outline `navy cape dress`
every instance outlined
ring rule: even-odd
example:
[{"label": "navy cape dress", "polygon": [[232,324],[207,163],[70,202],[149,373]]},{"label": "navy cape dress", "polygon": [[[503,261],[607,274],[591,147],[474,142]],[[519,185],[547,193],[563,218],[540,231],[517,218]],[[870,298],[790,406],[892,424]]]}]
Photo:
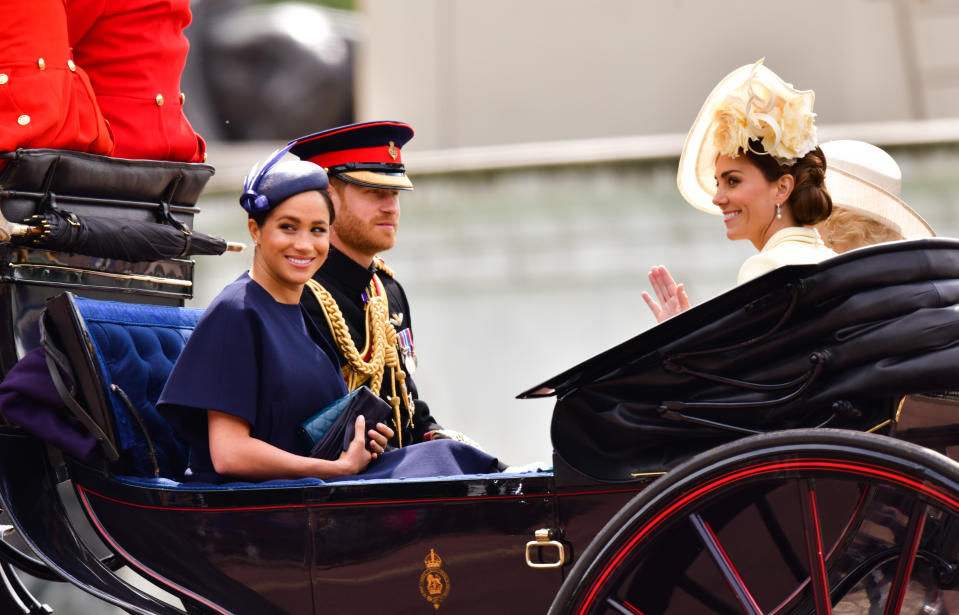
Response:
[{"label": "navy cape dress", "polygon": [[[336,355],[299,305],[281,304],[245,272],[214,299],[199,321],[174,366],[156,406],[190,447],[188,481],[219,483],[239,479],[217,474],[210,459],[207,410],[215,410],[242,418],[251,424],[250,435],[294,454],[305,454],[295,435],[299,424],[347,392]],[[470,446],[450,440],[437,440],[388,451],[372,462],[363,473],[335,480],[394,478],[414,478],[496,472],[498,460]]]},{"label": "navy cape dress", "polygon": [[347,393],[334,351],[318,333],[312,337],[306,328],[312,325],[298,304],[280,304],[245,272],[217,296],[200,319],[175,364],[157,405],[190,447],[188,481],[221,482],[232,479],[215,473],[210,457],[206,410],[211,409],[242,418],[250,423],[252,436],[292,453],[303,454],[295,437],[298,425],[331,402]]}]

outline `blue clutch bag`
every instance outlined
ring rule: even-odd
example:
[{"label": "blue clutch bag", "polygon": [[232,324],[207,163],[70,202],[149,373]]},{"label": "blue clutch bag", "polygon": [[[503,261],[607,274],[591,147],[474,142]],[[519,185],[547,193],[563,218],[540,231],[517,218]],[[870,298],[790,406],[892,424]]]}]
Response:
[{"label": "blue clutch bag", "polygon": [[336,460],[342,451],[347,449],[354,436],[356,417],[361,414],[365,416],[367,428],[371,428],[378,422],[387,422],[393,413],[391,406],[365,386],[362,386],[331,403],[298,426],[297,435],[303,451],[312,457]]}]

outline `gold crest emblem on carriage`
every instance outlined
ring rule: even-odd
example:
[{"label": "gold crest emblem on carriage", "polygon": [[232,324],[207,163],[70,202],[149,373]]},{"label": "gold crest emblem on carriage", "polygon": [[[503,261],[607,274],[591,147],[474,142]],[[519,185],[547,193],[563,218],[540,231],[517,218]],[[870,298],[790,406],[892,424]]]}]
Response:
[{"label": "gold crest emblem on carriage", "polygon": [[442,560],[432,547],[430,552],[424,560],[426,568],[420,576],[419,585],[421,595],[438,610],[442,602],[448,598],[451,587],[451,583],[449,578],[445,571],[441,568]]}]

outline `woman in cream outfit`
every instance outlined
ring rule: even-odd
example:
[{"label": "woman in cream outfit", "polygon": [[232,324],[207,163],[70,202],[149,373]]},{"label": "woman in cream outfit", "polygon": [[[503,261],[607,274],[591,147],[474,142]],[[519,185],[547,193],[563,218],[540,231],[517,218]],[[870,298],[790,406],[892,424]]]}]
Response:
[{"label": "woman in cream outfit", "polygon": [[869,143],[853,140],[836,140],[824,143],[820,146],[827,158],[826,184],[833,201],[833,211],[827,220],[817,224],[817,228],[826,245],[839,254],[852,249],[888,241],[934,237],[933,229],[901,199],[901,172],[897,163],[887,152]]},{"label": "woman in cream outfit", "polygon": [[[725,77],[709,95],[687,137],[679,165],[678,184],[681,194],[693,206],[706,212],[723,216],[727,238],[733,240],[748,239],[759,252],[745,261],[738,275],[740,285],[781,265],[815,263],[837,255],[823,243],[814,225],[828,218],[832,210],[832,201],[825,185],[826,164],[823,152],[818,148],[813,112],[814,92],[796,90],[759,62],[741,67]],[[648,275],[657,299],[644,292],[642,296],[660,322],[690,307],[683,285],[676,284],[665,267],[653,267]]]}]

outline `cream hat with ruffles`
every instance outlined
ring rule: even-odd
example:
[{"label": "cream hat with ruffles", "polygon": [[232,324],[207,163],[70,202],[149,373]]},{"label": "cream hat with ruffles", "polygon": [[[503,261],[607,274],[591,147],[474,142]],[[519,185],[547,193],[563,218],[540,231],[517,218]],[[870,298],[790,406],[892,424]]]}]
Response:
[{"label": "cream hat with ruffles", "polygon": [[719,153],[733,156],[749,147],[749,141],[761,140],[766,153],[773,156],[781,163],[790,164],[816,147],[817,141],[812,110],[815,96],[812,90],[798,91],[765,66],[762,60],[743,66],[731,72],[718,83],[707,98],[686,138],[679,165],[677,180],[680,193],[691,205],[706,212],[719,215],[722,211],[711,202],[716,192],[715,161]]}]

